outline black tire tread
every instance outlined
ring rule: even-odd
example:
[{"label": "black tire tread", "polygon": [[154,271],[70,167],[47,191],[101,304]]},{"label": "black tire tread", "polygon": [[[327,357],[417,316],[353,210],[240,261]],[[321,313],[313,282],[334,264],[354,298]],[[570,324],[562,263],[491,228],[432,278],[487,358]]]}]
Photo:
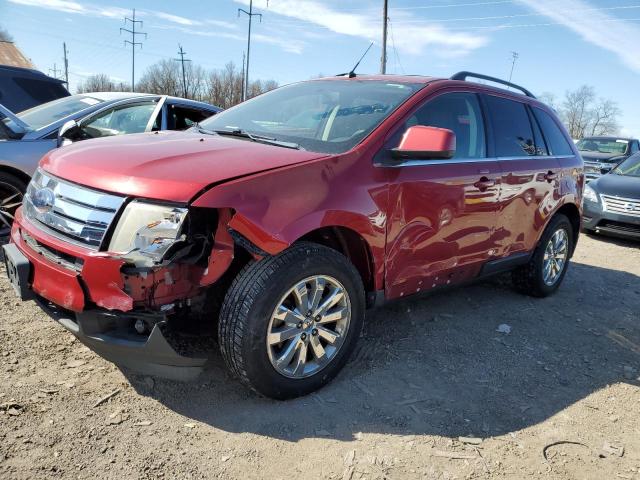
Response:
[{"label": "black tire tread", "polygon": [[[243,337],[246,329],[251,306],[254,302],[265,290],[267,284],[278,270],[291,262],[297,261],[302,256],[311,254],[318,257],[324,257],[327,262],[335,262],[338,257],[347,268],[352,270],[352,274],[359,278],[359,274],[355,268],[348,259],[338,252],[322,245],[306,242],[301,242],[277,255],[267,257],[259,261],[252,261],[243,268],[233,281],[225,297],[220,314],[218,328],[218,335],[220,348],[224,362],[230,371],[245,385],[257,394],[262,395],[252,384],[247,374],[242,353]],[[364,289],[361,285],[360,293],[364,298]]]}]

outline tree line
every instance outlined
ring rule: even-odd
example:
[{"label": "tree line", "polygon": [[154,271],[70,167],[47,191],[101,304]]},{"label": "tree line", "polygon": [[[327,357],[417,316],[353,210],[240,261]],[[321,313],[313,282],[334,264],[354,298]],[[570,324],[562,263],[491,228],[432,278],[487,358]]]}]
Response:
[{"label": "tree line", "polygon": [[[191,61],[185,65],[185,73],[183,82],[182,66],[179,62],[168,60],[161,60],[147,68],[134,87],[137,92],[175,96],[206,102],[226,109],[237,104],[242,101],[243,80],[243,72],[237,68],[233,62],[227,63],[223,69],[209,71]],[[77,86],[77,93],[84,93],[100,91],[130,91],[130,83],[113,81],[107,74],[96,74],[88,77]],[[250,98],[278,87],[278,83],[273,80],[254,80],[249,83],[247,97]]]},{"label": "tree line", "polygon": [[544,93],[538,98],[556,110],[573,139],[581,139],[588,136],[610,136],[616,135],[620,132],[619,118],[622,113],[616,102],[610,99],[598,97],[593,86],[583,85],[575,90],[567,91],[563,99],[559,102],[553,93]]}]

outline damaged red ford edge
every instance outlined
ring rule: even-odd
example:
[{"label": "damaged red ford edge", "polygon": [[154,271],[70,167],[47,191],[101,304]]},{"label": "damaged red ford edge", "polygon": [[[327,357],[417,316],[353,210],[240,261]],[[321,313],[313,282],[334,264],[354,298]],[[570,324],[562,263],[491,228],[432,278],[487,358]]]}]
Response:
[{"label": "damaged red ford edge", "polygon": [[[219,114],[185,133],[160,132],[92,140],[56,150],[44,157],[13,223],[11,242],[3,247],[8,276],[22,300],[36,300],[46,312],[97,353],[123,367],[150,374],[186,379],[199,373],[208,357],[194,340],[216,337],[226,365],[245,385],[266,396],[283,400],[312,392],[330,381],[346,363],[362,330],[366,309],[393,300],[457,285],[509,270],[518,291],[540,297],[552,294],[562,282],[579,235],[584,177],[582,160],[555,114],[524,88],[482,75],[462,72],[449,79],[356,75],[309,81],[282,87]],[[472,76],[509,86],[510,90],[469,81]]]}]

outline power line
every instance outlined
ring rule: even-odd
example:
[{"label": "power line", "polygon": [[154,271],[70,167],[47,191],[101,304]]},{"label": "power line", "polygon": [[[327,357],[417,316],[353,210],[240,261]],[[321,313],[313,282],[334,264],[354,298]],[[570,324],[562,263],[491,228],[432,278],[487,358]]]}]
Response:
[{"label": "power line", "polygon": [[183,83],[183,94],[184,98],[188,98],[187,91],[186,81],[185,68],[185,62],[189,62],[192,60],[186,59],[183,57],[187,54],[183,50],[182,46],[179,43],[179,50],[178,54],[179,54],[181,58],[179,59],[175,59],[173,60],[181,62],[182,71]]},{"label": "power line", "polygon": [[246,62],[246,66],[244,78],[243,95],[243,102],[247,99],[248,94],[249,80],[249,66],[250,56],[251,34],[252,20],[254,16],[258,16],[261,23],[262,19],[262,14],[257,14],[253,13],[253,0],[250,0],[249,11],[247,11],[241,8],[238,9],[238,18],[242,12],[248,16],[248,37],[247,41]]},{"label": "power line", "polygon": [[394,32],[393,25],[391,21],[391,18],[388,19],[389,24],[389,28],[392,45],[393,51],[394,51],[394,55],[398,65],[399,65],[402,73],[405,74],[405,71],[401,61],[400,58],[399,54],[396,47],[394,36]]},{"label": "power line", "polygon": [[132,26],[131,30],[123,27],[120,28],[120,33],[125,32],[131,34],[131,41],[125,40],[125,45],[130,44],[132,48],[132,72],[131,91],[134,92],[135,90],[135,47],[139,45],[142,49],[142,42],[136,42],[137,35],[144,35],[145,39],[147,38],[147,33],[143,32],[136,31],[137,24],[140,24],[140,28],[143,26],[143,22],[139,20],[136,20],[136,13],[134,8],[132,18],[125,17],[124,20],[125,26],[129,21]]}]

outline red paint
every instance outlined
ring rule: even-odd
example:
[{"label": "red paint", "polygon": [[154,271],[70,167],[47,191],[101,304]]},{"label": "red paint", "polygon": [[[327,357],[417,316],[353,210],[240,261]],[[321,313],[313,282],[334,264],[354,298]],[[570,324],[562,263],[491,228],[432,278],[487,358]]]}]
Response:
[{"label": "red paint", "polygon": [[456,141],[455,134],[450,130],[442,128],[423,126],[413,126],[408,129],[403,136],[397,151],[400,152],[425,152],[429,157],[428,153],[441,152],[451,152],[451,156],[456,149]]},{"label": "red paint", "polygon": [[[82,310],[88,300],[106,308],[126,309],[140,305],[151,306],[192,296],[221,276],[233,260],[233,244],[226,228],[232,228],[268,254],[277,254],[296,241],[321,228],[336,227],[349,234],[347,244],[355,249],[364,241],[367,253],[358,260],[361,272],[370,272],[372,290],[384,290],[388,299],[458,283],[476,276],[485,262],[532,249],[552,216],[562,205],[573,204],[579,211],[583,181],[581,160],[574,148],[574,157],[497,161],[489,159],[464,163],[438,162],[400,166],[378,161],[392,146],[397,131],[424,102],[446,92],[486,92],[533,104],[555,116],[549,109],[532,99],[487,86],[465,82],[412,77],[393,77],[394,82],[424,82],[425,87],[404,103],[355,148],[339,156],[287,149],[232,138],[185,133],[140,134],[82,142],[55,151],[43,158],[42,167],[56,176],[98,189],[131,196],[187,203],[194,207],[218,209],[220,219],[208,268],[180,265],[163,268],[144,278],[137,276],[125,278],[120,271],[121,261],[104,252],[92,252],[73,246],[45,234],[18,215],[12,238],[34,263],[34,290],[58,304],[68,303],[73,310]],[[36,257],[15,233],[22,227],[41,243],[85,260],[81,274],[73,275]],[[414,126],[404,140],[401,148],[439,151],[453,147],[452,131]],[[90,298],[84,298],[77,276],[83,279]],[[358,77],[358,80],[388,81],[389,77]],[[553,170],[558,176],[549,182],[545,176]],[[149,287],[156,289],[150,299]]]}]

